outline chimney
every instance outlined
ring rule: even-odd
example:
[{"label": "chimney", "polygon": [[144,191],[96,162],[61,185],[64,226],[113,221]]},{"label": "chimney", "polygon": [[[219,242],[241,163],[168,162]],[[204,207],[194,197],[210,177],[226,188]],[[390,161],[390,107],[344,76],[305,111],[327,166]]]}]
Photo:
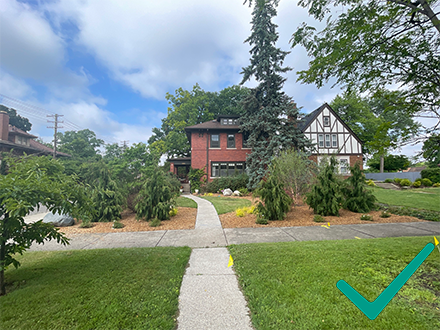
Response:
[{"label": "chimney", "polygon": [[0,111],[0,140],[8,140],[9,130],[9,117],[8,113],[4,111]]}]

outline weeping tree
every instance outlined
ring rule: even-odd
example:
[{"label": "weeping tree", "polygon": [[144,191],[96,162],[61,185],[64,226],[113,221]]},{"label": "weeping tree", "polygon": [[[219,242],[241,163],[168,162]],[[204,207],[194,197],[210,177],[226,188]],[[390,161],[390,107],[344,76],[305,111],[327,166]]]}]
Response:
[{"label": "weeping tree", "polygon": [[287,194],[284,189],[284,186],[275,175],[270,175],[267,181],[261,181],[261,188],[257,190],[257,195],[260,196],[264,204],[260,202],[257,207],[258,215],[267,220],[283,220],[287,212],[289,211],[293,201]]},{"label": "weeping tree", "polygon": [[290,67],[283,67],[284,60],[289,52],[283,51],[275,46],[278,39],[277,26],[271,19],[277,15],[276,8],[278,1],[268,0],[260,0],[255,2],[252,14],[252,33],[245,41],[251,45],[250,65],[244,68],[242,72],[243,76],[242,85],[252,77],[259,83],[257,87],[251,90],[250,94],[242,100],[244,114],[241,118],[242,133],[249,134],[248,144],[252,151],[246,160],[249,176],[249,188],[254,189],[266,174],[272,159],[283,149],[303,150],[311,145],[297,126],[297,119],[300,113],[293,100],[281,90],[286,79],[281,74],[290,71]]},{"label": "weeping tree", "polygon": [[320,163],[325,165],[323,165],[316,178],[316,182],[312,187],[311,191],[306,194],[306,202],[314,211],[314,213],[324,216],[332,216],[339,215],[339,211],[341,203],[340,180],[337,175],[337,161],[335,157],[331,157],[329,161],[325,160]]},{"label": "weeping tree", "polygon": [[349,168],[352,175],[345,180],[345,185],[342,189],[342,191],[345,201],[344,199],[343,207],[353,212],[366,213],[373,209],[376,201],[377,200],[371,191],[366,188],[365,182],[365,178],[360,167],[359,162],[356,162],[354,166]]}]

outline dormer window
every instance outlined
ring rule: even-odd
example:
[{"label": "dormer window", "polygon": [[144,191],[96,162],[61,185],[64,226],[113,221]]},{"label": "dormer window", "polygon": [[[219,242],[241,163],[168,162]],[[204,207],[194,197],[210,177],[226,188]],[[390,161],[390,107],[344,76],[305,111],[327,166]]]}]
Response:
[{"label": "dormer window", "polygon": [[222,118],[221,121],[221,125],[239,125],[238,119],[232,118]]},{"label": "dormer window", "polygon": [[18,135],[17,134],[15,141],[16,144],[27,145],[28,145],[28,138]]}]

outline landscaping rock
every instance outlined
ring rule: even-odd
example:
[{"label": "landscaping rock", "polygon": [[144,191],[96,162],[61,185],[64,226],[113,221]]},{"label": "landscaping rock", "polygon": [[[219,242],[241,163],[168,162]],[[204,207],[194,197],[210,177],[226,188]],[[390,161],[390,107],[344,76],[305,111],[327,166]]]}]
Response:
[{"label": "landscaping rock", "polygon": [[56,214],[48,213],[43,219],[44,224],[45,223],[51,223],[55,226],[60,227],[65,227],[74,225],[74,218],[67,214]]},{"label": "landscaping rock", "polygon": [[240,192],[237,190],[233,192],[233,196],[240,196]]},{"label": "landscaping rock", "polygon": [[223,193],[224,196],[231,196],[233,193],[234,192],[230,189],[228,188],[224,190]]}]

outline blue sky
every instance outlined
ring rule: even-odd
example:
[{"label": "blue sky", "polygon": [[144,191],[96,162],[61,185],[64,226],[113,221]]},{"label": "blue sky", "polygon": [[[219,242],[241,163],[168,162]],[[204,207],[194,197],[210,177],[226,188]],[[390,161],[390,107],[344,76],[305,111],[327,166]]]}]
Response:
[{"label": "blue sky", "polygon": [[[197,83],[206,91],[218,91],[241,81],[241,68],[249,64],[249,45],[243,43],[250,33],[251,8],[244,5],[242,0],[209,1],[203,0],[163,0],[159,1],[143,0],[51,0],[30,1],[2,0],[0,11],[0,93],[9,97],[0,101],[17,109],[19,113],[29,118],[33,124],[32,132],[49,142],[52,131],[47,128],[45,114],[57,113],[63,115],[66,122],[64,130],[73,129],[72,123],[81,128],[89,128],[108,143],[127,141],[131,143],[148,141],[152,127],[159,127],[167,112],[166,92],[173,93],[178,88],[190,89]],[[286,75],[288,79],[284,87],[285,92],[292,97],[305,112],[310,112],[325,102],[329,102],[341,91],[330,84],[318,90],[314,85],[303,85],[296,82],[296,71],[307,68],[308,56],[302,48],[296,48],[287,56],[285,64],[295,69]],[[281,1],[276,19],[280,36],[278,46],[285,50],[290,50],[289,41],[291,35],[303,21],[313,22],[304,9],[297,7],[296,1]],[[10,97],[39,108],[26,107],[17,103],[11,103]],[[410,155],[421,147],[413,147],[403,150]],[[249,81],[246,86],[253,87],[255,82]]]}]

